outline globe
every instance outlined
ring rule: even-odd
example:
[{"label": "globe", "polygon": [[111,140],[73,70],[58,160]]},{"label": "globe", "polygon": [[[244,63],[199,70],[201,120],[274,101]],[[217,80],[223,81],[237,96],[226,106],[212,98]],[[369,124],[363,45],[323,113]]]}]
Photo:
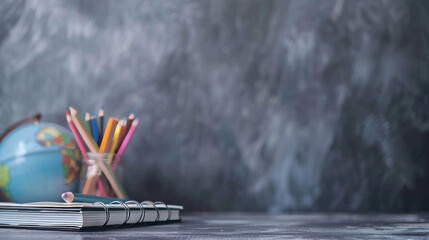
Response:
[{"label": "globe", "polygon": [[71,133],[65,128],[56,124],[39,122],[37,123],[28,123],[20,126],[7,135],[0,144],[0,197],[4,201],[11,201],[21,203],[43,201],[61,201],[61,193],[69,191],[76,192],[78,189],[78,182],[81,165],[81,153],[76,147],[76,143]]}]

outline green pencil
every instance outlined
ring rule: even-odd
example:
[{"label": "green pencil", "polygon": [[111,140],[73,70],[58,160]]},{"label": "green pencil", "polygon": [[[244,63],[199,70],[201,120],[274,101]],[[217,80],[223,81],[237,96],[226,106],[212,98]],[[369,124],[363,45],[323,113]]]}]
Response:
[{"label": "green pencil", "polygon": [[75,116],[78,121],[79,121],[83,128],[86,133],[86,134],[91,138],[89,139],[96,147],[98,151],[98,144],[96,143],[95,142],[93,138],[92,139],[92,134],[89,130],[87,124],[85,124],[75,108],[71,107],[69,107],[71,116]]},{"label": "green pencil", "polygon": [[92,136],[92,134],[90,132],[88,128],[88,125],[84,122],[79,114],[75,108],[71,107],[69,107],[70,112],[72,116],[75,115],[76,117],[82,125],[85,131],[88,135],[88,136]]},{"label": "green pencil", "polygon": [[81,193],[64,192],[61,196],[64,201],[68,203],[76,202],[89,203],[101,202],[107,204],[108,204],[114,201],[119,201],[124,202],[129,201],[128,199],[124,199],[108,197],[104,197],[91,195],[79,194]]},{"label": "green pencil", "polygon": [[89,132],[90,132],[89,136],[93,138],[92,129],[91,123],[90,120],[91,122],[91,117],[89,113],[87,112],[85,115],[85,120],[87,124]]}]

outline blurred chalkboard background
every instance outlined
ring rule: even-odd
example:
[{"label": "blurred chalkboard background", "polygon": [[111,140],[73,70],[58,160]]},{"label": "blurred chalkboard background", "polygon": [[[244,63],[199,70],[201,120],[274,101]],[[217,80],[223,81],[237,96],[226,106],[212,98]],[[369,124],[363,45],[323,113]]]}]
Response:
[{"label": "blurred chalkboard background", "polygon": [[134,1],[26,1],[6,0],[0,3],[0,132],[13,123],[38,111],[43,115],[42,120],[66,125],[64,111],[71,104],[81,111],[96,112],[103,103],[108,115],[125,116],[135,108],[141,123],[124,159],[126,171],[125,184],[132,198],[160,200],[182,204],[189,210],[310,211],[384,211],[429,210],[429,13],[429,1],[300,1],[245,0],[187,1],[172,0]]}]

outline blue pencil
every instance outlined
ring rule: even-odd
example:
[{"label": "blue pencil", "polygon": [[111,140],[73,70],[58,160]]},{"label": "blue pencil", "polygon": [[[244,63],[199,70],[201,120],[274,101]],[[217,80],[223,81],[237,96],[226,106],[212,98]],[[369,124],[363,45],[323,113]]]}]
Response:
[{"label": "blue pencil", "polygon": [[91,125],[92,135],[95,142],[98,143],[98,135],[97,122],[95,116],[94,116],[90,118]]}]

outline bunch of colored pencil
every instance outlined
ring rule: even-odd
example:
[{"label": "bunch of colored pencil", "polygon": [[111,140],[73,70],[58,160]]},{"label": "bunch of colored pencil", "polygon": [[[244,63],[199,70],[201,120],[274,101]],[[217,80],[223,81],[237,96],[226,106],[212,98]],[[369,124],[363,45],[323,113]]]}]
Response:
[{"label": "bunch of colored pencil", "polygon": [[[116,118],[110,118],[104,131],[104,110],[102,107],[98,114],[98,124],[96,117],[86,113],[85,118],[86,122],[84,122],[74,107],[70,107],[70,112],[65,112],[67,120],[88,167],[94,167],[102,171],[102,175],[92,174],[88,174],[82,194],[98,194],[104,196],[109,196],[109,190],[112,190],[115,196],[121,198],[127,198],[127,195],[119,182],[116,178],[112,170],[116,168],[135,130],[138,124],[138,120],[134,112],[126,118],[119,120]],[[104,153],[119,156],[111,159],[106,164],[100,155]],[[87,148],[93,154],[96,165],[91,166],[87,152]]]}]

